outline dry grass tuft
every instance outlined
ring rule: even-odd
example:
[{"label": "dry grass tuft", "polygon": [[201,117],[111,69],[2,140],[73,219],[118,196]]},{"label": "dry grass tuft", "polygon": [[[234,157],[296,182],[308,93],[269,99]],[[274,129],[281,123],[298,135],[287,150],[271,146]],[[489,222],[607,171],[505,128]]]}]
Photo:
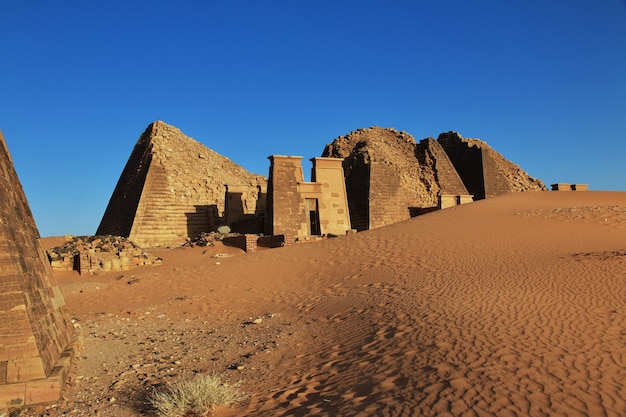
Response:
[{"label": "dry grass tuft", "polygon": [[223,384],[218,376],[212,375],[199,375],[192,379],[178,382],[169,387],[167,390],[158,390],[153,393],[150,398],[151,404],[159,417],[204,416],[214,411],[215,406],[220,405],[228,405],[242,398],[242,394],[235,387]]}]

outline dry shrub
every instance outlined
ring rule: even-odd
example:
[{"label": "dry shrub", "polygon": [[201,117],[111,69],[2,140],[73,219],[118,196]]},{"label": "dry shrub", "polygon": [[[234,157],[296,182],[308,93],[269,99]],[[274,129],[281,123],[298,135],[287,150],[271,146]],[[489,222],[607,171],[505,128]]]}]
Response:
[{"label": "dry shrub", "polygon": [[235,387],[223,384],[218,376],[212,375],[199,375],[192,379],[175,383],[166,390],[158,390],[153,393],[150,398],[151,405],[160,417],[204,416],[214,411],[215,406],[220,405],[226,406],[242,398],[241,394]]},{"label": "dry shrub", "polygon": [[220,234],[225,235],[229,234],[231,232],[231,228],[227,225],[222,225],[217,228],[217,232]]}]

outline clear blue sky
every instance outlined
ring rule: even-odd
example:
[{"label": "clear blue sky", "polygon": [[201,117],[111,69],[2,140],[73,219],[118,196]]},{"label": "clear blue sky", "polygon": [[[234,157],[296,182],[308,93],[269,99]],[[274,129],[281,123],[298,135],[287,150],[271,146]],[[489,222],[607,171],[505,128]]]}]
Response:
[{"label": "clear blue sky", "polygon": [[94,234],[116,183],[139,136],[151,121],[161,119],[248,169],[267,176],[270,154],[319,156],[327,143],[358,128],[376,125],[408,131],[418,140],[450,130],[481,139],[545,184],[557,182],[588,183],[593,190],[626,190],[626,3],[622,0],[524,0],[296,1],[178,1],[0,0],[0,124],[41,235]]}]

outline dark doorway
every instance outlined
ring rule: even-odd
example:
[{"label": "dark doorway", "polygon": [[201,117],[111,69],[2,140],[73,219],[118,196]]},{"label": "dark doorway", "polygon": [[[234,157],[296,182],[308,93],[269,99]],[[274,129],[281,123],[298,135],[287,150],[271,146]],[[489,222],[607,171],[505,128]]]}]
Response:
[{"label": "dark doorway", "polygon": [[309,219],[309,235],[321,235],[320,221],[319,217],[318,204],[318,199],[305,199],[305,204]]}]

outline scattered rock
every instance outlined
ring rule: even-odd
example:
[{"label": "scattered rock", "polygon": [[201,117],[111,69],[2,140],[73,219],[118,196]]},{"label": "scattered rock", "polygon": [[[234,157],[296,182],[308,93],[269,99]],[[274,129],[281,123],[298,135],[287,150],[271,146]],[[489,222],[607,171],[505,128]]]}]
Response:
[{"label": "scattered rock", "polygon": [[238,233],[220,233],[216,231],[212,232],[205,232],[200,234],[194,238],[189,240],[182,245],[184,247],[191,247],[198,246],[203,247],[210,246],[215,246],[215,242],[223,241],[226,238],[235,237],[241,235]]},{"label": "scattered rock", "polygon": [[59,270],[77,270],[81,275],[120,270],[128,270],[134,267],[148,265],[157,265],[161,263],[162,259],[154,256],[124,237],[107,235],[108,236],[67,236],[65,244],[47,250],[48,257],[52,268]]}]

